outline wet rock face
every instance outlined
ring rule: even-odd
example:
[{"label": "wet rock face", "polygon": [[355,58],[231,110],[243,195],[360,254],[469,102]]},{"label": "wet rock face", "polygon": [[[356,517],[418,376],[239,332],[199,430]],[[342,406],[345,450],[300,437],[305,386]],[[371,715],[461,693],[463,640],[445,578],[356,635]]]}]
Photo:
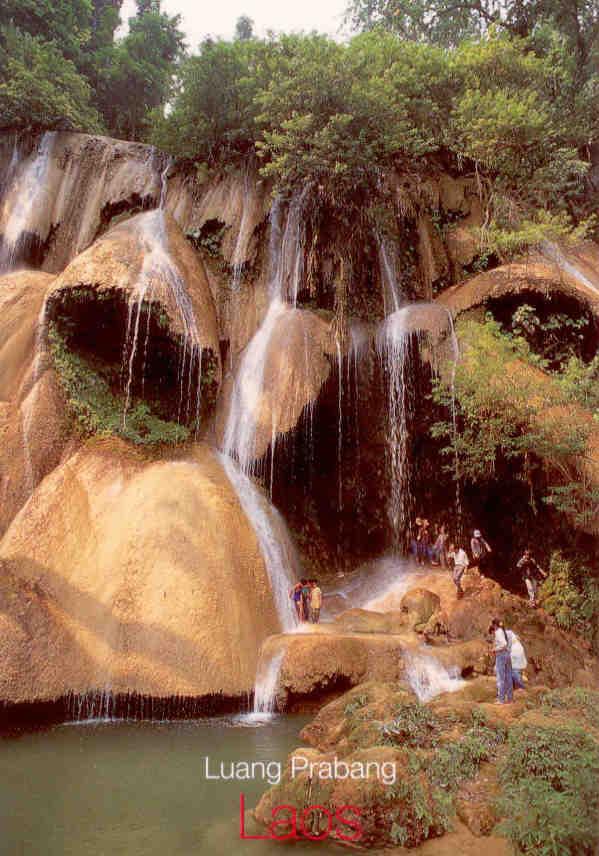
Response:
[{"label": "wet rock face", "polygon": [[[279,628],[270,586],[257,542],[217,457],[206,447],[197,447],[185,461],[153,460],[118,440],[89,444],[48,475],[13,521],[1,544],[0,559],[3,580],[9,580],[8,611],[2,619],[0,654],[0,698],[14,702],[50,699],[109,687],[113,693],[136,693],[149,696],[201,696],[219,693],[237,697],[252,690],[261,641]],[[31,612],[22,605],[33,590]]]},{"label": "wet rock face", "polygon": [[49,361],[41,332],[43,325],[40,320],[45,294],[52,280],[51,276],[39,272],[24,271],[0,277],[0,532],[4,531],[16,513],[24,504],[35,487],[59,462],[70,436],[70,432],[60,385]]}]

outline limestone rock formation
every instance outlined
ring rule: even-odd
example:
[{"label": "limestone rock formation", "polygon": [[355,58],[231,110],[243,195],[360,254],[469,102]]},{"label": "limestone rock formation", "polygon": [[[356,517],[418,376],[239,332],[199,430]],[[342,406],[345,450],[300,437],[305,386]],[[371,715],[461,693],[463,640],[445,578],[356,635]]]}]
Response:
[{"label": "limestone rock formation", "polygon": [[[88,246],[115,216],[157,205],[160,194],[160,176],[167,159],[148,146],[99,136],[65,132],[46,132],[42,137],[30,139],[15,139],[13,152],[5,153],[17,162],[0,207],[0,233],[6,242],[13,244],[28,236],[44,247],[43,258],[44,269],[55,273],[64,269],[68,262]],[[23,202],[23,185],[30,185],[28,194]]]},{"label": "limestone rock formation", "polygon": [[260,643],[279,628],[270,587],[259,547],[217,456],[205,446],[183,460],[150,460],[120,441],[92,441],[55,470],[42,483],[12,523],[0,546],[0,563],[4,590],[0,648],[0,698],[11,702],[57,698],[65,694],[100,690],[161,696],[199,696],[220,693],[234,697],[252,690]]},{"label": "limestone rock formation", "polygon": [[511,263],[480,274],[446,290],[437,298],[437,302],[449,308],[455,316],[484,304],[491,299],[522,293],[533,292],[547,298],[563,295],[573,297],[589,308],[599,317],[599,246],[589,243],[573,249],[561,249],[549,246],[544,255],[534,255],[527,261]]},{"label": "limestone rock formation", "polygon": [[[255,460],[262,458],[273,441],[295,428],[303,411],[315,401],[330,373],[335,344],[330,324],[317,313],[292,307],[282,303],[269,312],[276,314],[263,351],[259,352],[254,341],[239,358],[236,377],[229,379],[225,386],[222,404],[218,417],[219,436],[225,440],[226,427],[232,408],[237,416],[243,412],[243,421],[237,423],[241,433],[246,433],[250,448],[244,450],[244,454]],[[251,433],[247,429],[246,422],[251,424]]]},{"label": "limestone rock formation", "polygon": [[46,293],[52,281],[52,276],[40,272],[20,271],[0,278],[0,469],[0,533],[4,531],[14,515],[22,506],[40,480],[58,464],[69,434],[64,414],[64,404],[54,372],[48,361],[43,337],[44,329],[43,307]]}]

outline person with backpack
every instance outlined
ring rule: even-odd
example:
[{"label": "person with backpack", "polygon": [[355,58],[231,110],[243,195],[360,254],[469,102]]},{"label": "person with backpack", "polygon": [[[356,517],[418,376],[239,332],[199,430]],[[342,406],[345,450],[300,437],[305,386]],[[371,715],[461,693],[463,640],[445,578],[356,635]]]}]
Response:
[{"label": "person with backpack", "polygon": [[498,698],[496,703],[504,704],[513,702],[513,676],[512,672],[510,642],[508,635],[503,623],[500,619],[493,619],[489,628],[489,633],[492,637],[492,647],[495,657],[495,669],[497,685]]},{"label": "person with backpack", "polygon": [[529,605],[534,609],[537,605],[537,593],[540,582],[547,577],[547,573],[542,569],[534,558],[531,549],[527,548],[520,559],[517,563],[517,568],[521,571],[523,580],[527,589],[529,600]]},{"label": "person with backpack", "polygon": [[471,552],[474,564],[482,571],[487,562],[487,558],[493,551],[488,543],[483,537],[481,532],[479,529],[475,529],[471,541]]}]

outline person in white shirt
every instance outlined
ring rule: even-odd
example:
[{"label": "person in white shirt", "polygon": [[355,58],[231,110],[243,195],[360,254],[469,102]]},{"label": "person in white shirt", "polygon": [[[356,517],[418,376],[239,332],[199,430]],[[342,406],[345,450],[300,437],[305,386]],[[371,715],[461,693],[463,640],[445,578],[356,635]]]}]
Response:
[{"label": "person in white shirt", "polygon": [[469,559],[464,549],[460,547],[456,549],[455,545],[451,543],[447,557],[452,560],[454,564],[453,573],[453,581],[456,586],[458,599],[463,596],[463,590],[461,586],[461,580],[465,572],[469,565]]},{"label": "person in white shirt", "polygon": [[513,684],[514,688],[525,689],[526,687],[523,681],[521,672],[527,667],[527,660],[524,647],[518,636],[511,630],[506,630],[510,648]]},{"label": "person in white shirt", "polygon": [[489,628],[489,632],[492,636],[492,646],[495,657],[495,668],[497,684],[498,698],[498,704],[511,703],[513,700],[513,679],[511,661],[510,639],[502,621],[498,619],[493,619]]}]

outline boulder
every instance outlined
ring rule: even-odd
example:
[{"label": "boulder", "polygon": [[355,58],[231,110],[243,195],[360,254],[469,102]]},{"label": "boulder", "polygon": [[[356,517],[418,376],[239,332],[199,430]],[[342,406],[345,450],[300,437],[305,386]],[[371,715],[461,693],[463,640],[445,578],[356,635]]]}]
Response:
[{"label": "boulder", "polygon": [[152,459],[121,442],[92,440],[45,478],[13,521],[0,545],[0,566],[7,591],[0,636],[0,700],[13,702],[44,700],[96,690],[157,696],[238,696],[252,691],[260,644],[279,627],[268,577],[256,538],[216,454],[203,445],[182,460]]},{"label": "boulder", "polygon": [[407,614],[408,622],[410,626],[416,628],[426,624],[433,615],[439,610],[441,602],[438,595],[426,589],[420,587],[412,589],[405,594],[401,602],[401,611]]}]

